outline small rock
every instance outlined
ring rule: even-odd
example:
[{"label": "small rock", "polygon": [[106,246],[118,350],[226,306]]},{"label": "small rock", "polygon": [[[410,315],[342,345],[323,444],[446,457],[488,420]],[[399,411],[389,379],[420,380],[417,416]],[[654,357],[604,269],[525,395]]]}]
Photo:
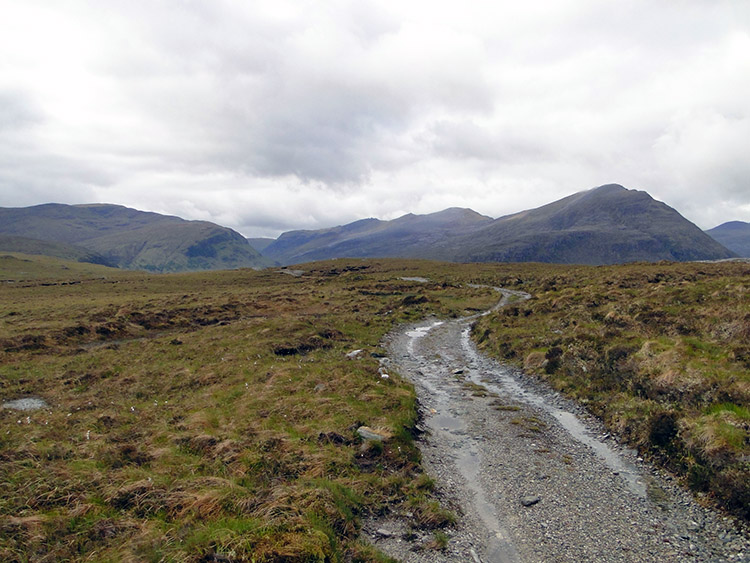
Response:
[{"label": "small rock", "polygon": [[376,534],[382,537],[387,538],[393,537],[397,535],[396,534],[384,528],[379,528],[376,530]]},{"label": "small rock", "polygon": [[347,359],[355,359],[361,355],[363,351],[364,350],[358,349],[354,350],[353,350],[346,354]]},{"label": "small rock", "polygon": [[47,403],[42,399],[35,397],[29,397],[8,401],[2,404],[2,407],[15,410],[20,410],[24,411],[35,410],[48,407]]},{"label": "small rock", "polygon": [[529,495],[530,496],[524,496],[521,500],[521,504],[525,507],[529,507],[534,505],[540,502],[542,497]]},{"label": "small rock", "polygon": [[326,389],[326,385],[322,383],[318,384],[314,387],[314,392],[319,393],[325,390]]}]

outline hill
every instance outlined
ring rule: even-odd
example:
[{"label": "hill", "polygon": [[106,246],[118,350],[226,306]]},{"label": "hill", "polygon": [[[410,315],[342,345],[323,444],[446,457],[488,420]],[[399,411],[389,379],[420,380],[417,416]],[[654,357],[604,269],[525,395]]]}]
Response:
[{"label": "hill", "polygon": [[725,223],[707,231],[706,233],[730,250],[742,257],[750,257],[750,223],[738,221],[734,221]]},{"label": "hill", "polygon": [[107,259],[98,254],[78,246],[63,243],[47,241],[25,237],[9,235],[0,235],[0,248],[5,252],[15,252],[32,255],[39,255],[53,257],[76,262],[84,262],[109,266],[115,266],[108,263]]},{"label": "hill", "polygon": [[[140,211],[117,205],[102,204],[80,205],[46,204],[25,208],[0,208],[0,234],[12,237],[25,237],[27,248],[23,251],[108,264],[126,269],[140,269],[157,272],[172,272],[266,266],[267,262],[253,249],[242,235],[230,229],[206,221],[187,221],[181,218]],[[19,250],[17,239],[7,250]],[[12,243],[14,239],[5,237],[0,243]],[[45,242],[31,243],[28,239]],[[87,258],[85,252],[91,253],[91,257]]]},{"label": "hill", "polygon": [[610,184],[576,194],[544,206],[493,220],[468,209],[451,209],[428,215],[407,215],[392,221],[369,219],[334,228],[315,231],[294,231],[283,234],[263,251],[264,255],[285,264],[341,257],[389,257],[426,258],[459,262],[538,262],[600,265],[641,261],[684,261],[731,258],[733,254],[664,203],[654,200],[648,193]]}]

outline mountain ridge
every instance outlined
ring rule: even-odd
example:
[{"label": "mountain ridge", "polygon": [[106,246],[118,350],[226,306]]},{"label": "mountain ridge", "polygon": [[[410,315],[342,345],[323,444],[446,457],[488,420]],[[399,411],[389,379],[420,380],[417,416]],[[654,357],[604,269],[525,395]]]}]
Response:
[{"label": "mountain ridge", "polygon": [[[577,193],[543,206],[492,219],[469,209],[452,208],[427,215],[408,214],[390,221],[369,219],[318,231],[289,231],[265,248],[262,254],[283,264],[290,264],[337,257],[415,257],[458,262],[529,262],[576,263],[598,265],[624,262],[669,260],[678,261],[732,258],[736,256],[667,205],[654,199],[645,191],[630,190],[618,184],[607,184]],[[466,218],[456,222],[455,217]]]},{"label": "mountain ridge", "polygon": [[[367,218],[325,229],[287,231],[275,239],[247,239],[231,229],[204,221],[188,221],[179,217],[138,210],[115,204],[88,204],[70,205],[50,203],[24,208],[0,208],[0,250],[34,253],[121,267],[159,272],[169,272],[285,265],[335,258],[417,258],[457,262],[543,262],[599,265],[639,261],[679,261],[728,259],[737,255],[662,202],[653,199],[647,192],[628,189],[616,183],[582,191],[545,205],[494,219],[467,208],[452,207],[425,215],[409,213],[391,220]],[[732,221],[733,232],[747,228],[750,242],[750,225]],[[257,240],[262,252],[255,250],[248,240]]]},{"label": "mountain ridge", "polygon": [[282,234],[275,242],[268,245],[263,251],[263,255],[282,263],[297,263],[337,257],[396,257],[409,258],[414,257],[442,259],[430,251],[444,240],[493,220],[470,209],[453,207],[435,213],[424,215],[407,214],[389,221],[371,218],[359,220],[348,224],[320,230],[290,231]]}]

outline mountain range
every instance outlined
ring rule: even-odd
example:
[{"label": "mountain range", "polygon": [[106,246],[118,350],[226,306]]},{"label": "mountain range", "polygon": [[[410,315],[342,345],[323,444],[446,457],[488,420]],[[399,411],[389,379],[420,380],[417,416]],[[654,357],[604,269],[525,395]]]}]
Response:
[{"label": "mountain range", "polygon": [[25,208],[0,208],[0,248],[4,250],[47,255],[102,264],[127,269],[139,269],[163,273],[180,271],[226,269],[245,267],[262,267],[272,264],[254,249],[240,233],[206,221],[189,221],[176,217],[140,211],[117,205],[103,204],[76,205],[44,204]]},{"label": "mountain range", "polygon": [[646,192],[628,189],[616,184],[609,184],[573,195],[541,207],[495,219],[481,215],[469,209],[453,208],[427,215],[407,215],[391,221],[368,219],[329,229],[286,232],[262,250],[265,256],[283,265],[337,257],[416,257],[459,262],[525,262],[572,263],[598,265],[638,261],[678,261],[726,259],[735,255],[667,205],[654,199]]},{"label": "mountain range", "polygon": [[426,215],[408,214],[390,221],[371,218],[327,229],[289,231],[274,239],[245,239],[237,232],[210,222],[194,221],[107,204],[66,205],[46,204],[23,208],[0,208],[0,250],[38,254],[129,269],[169,272],[283,265],[342,257],[390,257],[419,258],[459,262],[525,262],[572,263],[598,265],[641,261],[717,260],[750,255],[750,223],[729,222],[705,233],[664,203],[654,200],[648,193],[610,184],[575,194],[544,206],[495,219],[469,209],[453,208]]}]

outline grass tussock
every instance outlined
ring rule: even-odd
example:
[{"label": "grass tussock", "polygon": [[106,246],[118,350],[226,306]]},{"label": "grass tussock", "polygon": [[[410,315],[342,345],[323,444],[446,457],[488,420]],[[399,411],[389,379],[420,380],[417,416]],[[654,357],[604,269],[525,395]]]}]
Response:
[{"label": "grass tussock", "polygon": [[[444,526],[452,518],[434,499],[431,481],[422,474],[412,434],[417,415],[414,390],[394,373],[387,381],[379,377],[380,340],[393,326],[432,315],[454,317],[489,306],[497,299],[491,290],[469,287],[472,276],[460,266],[400,261],[338,261],[306,265],[301,277],[249,270],[158,276],[66,264],[33,257],[0,259],[0,363],[0,401],[32,396],[42,398],[49,406],[37,411],[0,410],[0,560],[304,561],[384,561],[388,560],[358,540],[361,516],[409,504],[427,528]],[[356,430],[362,425],[377,430],[385,439],[381,442],[363,440]],[[400,279],[410,275],[430,278],[428,284]],[[355,348],[364,351],[352,359],[346,355]]]},{"label": "grass tussock", "polygon": [[622,438],[680,475],[696,491],[707,494],[721,506],[745,518],[750,518],[750,349],[748,345],[750,334],[750,265],[737,263],[709,264],[662,264],[586,267],[529,265],[499,268],[493,283],[532,293],[532,300],[514,304],[477,322],[473,334],[482,349],[506,361],[515,363],[585,404]]}]

